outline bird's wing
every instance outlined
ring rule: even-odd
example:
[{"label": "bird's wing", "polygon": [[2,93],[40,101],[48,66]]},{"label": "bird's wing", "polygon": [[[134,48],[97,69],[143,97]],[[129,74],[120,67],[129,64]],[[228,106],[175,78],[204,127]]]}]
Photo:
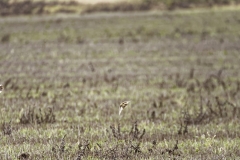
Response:
[{"label": "bird's wing", "polygon": [[119,115],[120,115],[123,109],[123,107],[120,107],[119,110]]},{"label": "bird's wing", "polygon": [[0,85],[0,94],[3,90],[3,87],[4,86]]}]

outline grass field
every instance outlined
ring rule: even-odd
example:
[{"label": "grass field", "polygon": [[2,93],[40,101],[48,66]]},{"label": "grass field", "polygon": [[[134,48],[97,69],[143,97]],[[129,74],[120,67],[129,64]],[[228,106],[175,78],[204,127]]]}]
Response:
[{"label": "grass field", "polygon": [[[170,12],[93,14],[89,15],[63,15],[6,17],[0,19],[0,48],[0,81],[4,86],[4,91],[0,96],[1,121],[0,146],[0,159],[128,159],[236,159],[240,157],[239,147],[240,143],[240,100],[240,54],[239,9],[226,10],[184,11]],[[130,105],[125,108],[120,117],[118,114],[119,104],[124,101],[131,101]]]}]

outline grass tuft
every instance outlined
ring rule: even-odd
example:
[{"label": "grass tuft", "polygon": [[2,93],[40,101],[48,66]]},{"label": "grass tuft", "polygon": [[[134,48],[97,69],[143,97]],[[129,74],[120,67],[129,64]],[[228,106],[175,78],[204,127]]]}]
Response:
[{"label": "grass tuft", "polygon": [[22,109],[20,115],[20,123],[23,124],[35,124],[48,123],[52,123],[56,122],[56,117],[54,113],[53,108],[48,107],[48,108],[46,107],[42,109],[43,108],[27,107],[29,108]]}]

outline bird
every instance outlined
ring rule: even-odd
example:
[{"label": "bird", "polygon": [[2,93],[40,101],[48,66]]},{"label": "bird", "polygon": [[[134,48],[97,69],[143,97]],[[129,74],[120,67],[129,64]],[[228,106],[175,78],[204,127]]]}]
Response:
[{"label": "bird", "polygon": [[3,90],[3,87],[0,83],[0,94]]},{"label": "bird", "polygon": [[130,102],[131,101],[125,101],[121,103],[119,107],[119,116],[123,110]]}]

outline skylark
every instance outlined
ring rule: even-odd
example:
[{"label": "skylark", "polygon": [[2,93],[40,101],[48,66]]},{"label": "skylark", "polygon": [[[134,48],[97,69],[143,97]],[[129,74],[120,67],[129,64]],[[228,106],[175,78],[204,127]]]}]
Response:
[{"label": "skylark", "polygon": [[119,115],[120,115],[122,111],[130,102],[131,101],[125,101],[121,103],[119,107]]}]

